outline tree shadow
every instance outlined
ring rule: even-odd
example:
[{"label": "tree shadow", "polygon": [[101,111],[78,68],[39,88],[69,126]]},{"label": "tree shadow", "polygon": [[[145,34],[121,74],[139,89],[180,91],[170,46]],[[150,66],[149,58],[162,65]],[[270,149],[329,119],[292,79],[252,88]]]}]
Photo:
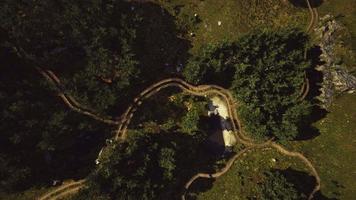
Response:
[{"label": "tree shadow", "polygon": [[311,62],[311,66],[306,72],[309,83],[309,91],[305,99],[306,100],[312,103],[312,108],[311,112],[309,116],[303,119],[304,126],[300,126],[300,133],[296,139],[297,140],[307,140],[312,139],[320,135],[319,130],[312,124],[324,118],[328,112],[320,106],[321,102],[316,97],[321,94],[320,90],[323,79],[323,75],[321,71],[316,70],[316,66],[324,64],[320,59],[321,51],[319,46],[313,46],[307,53],[307,57]]},{"label": "tree shadow", "polygon": [[316,70],[316,67],[325,63],[319,59],[322,52],[319,46],[313,46],[313,47],[309,49],[307,53],[307,57],[310,59],[312,67],[307,70],[307,77],[309,81],[310,89],[309,87],[309,92],[306,98],[306,99],[311,101],[313,103],[319,103],[321,102],[314,98],[322,93],[320,91],[321,85],[323,81],[323,75],[321,71]]},{"label": "tree shadow", "polygon": [[136,33],[137,35],[136,48],[137,56],[140,62],[142,73],[147,82],[151,81],[153,82],[177,73],[177,67],[185,65],[189,56],[188,51],[191,47],[190,41],[187,40],[178,36],[181,30],[179,30],[175,23],[176,18],[169,13],[168,11],[156,4],[151,2],[147,2],[145,3],[135,3],[131,6],[138,12],[142,19]]},{"label": "tree shadow", "polygon": [[320,131],[315,127],[314,128],[313,124],[326,116],[327,112],[326,110],[317,105],[314,105],[312,108],[311,114],[309,116],[304,118],[304,119],[306,125],[300,127],[299,131],[301,132],[295,140],[298,141],[305,140],[309,140],[315,138],[320,135]]},{"label": "tree shadow", "polygon": [[[100,149],[104,144],[104,140],[110,133],[109,128],[104,125],[79,114],[70,111],[48,86],[40,74],[31,67],[29,62],[17,57],[10,49],[0,48],[0,58],[5,62],[1,65],[0,84],[1,91],[0,96],[1,105],[0,109],[5,112],[11,107],[16,107],[16,110],[11,111],[11,115],[4,115],[1,122],[0,147],[1,156],[4,156],[9,164],[4,168],[0,168],[0,174],[7,170],[11,170],[10,176],[2,177],[4,187],[0,189],[4,189],[9,192],[20,192],[34,186],[46,186],[50,185],[52,180],[77,179],[85,177],[94,168],[94,161]],[[55,116],[60,116],[64,115],[63,119],[60,118],[55,121]],[[85,123],[89,123],[91,127],[85,127]],[[12,140],[15,134],[17,141]]]},{"label": "tree shadow", "polygon": [[[297,7],[308,8],[307,0],[289,0],[289,2],[293,5]],[[322,5],[324,1],[325,0],[309,0],[310,4],[312,8],[316,8]]]},{"label": "tree shadow", "polygon": [[111,109],[116,111],[114,114],[122,113],[131,102],[133,98],[148,86],[160,80],[174,76],[180,76],[182,67],[186,65],[189,55],[189,50],[191,47],[191,42],[179,36],[181,31],[177,27],[175,22],[176,18],[170,14],[167,10],[152,2],[141,1],[143,2],[130,2],[128,9],[129,8],[133,12],[139,13],[140,21],[136,29],[136,38],[134,42],[134,48],[135,56],[139,62],[139,68],[140,72],[138,76],[130,85],[129,89],[123,91],[124,97],[118,106]]},{"label": "tree shadow", "polygon": [[[275,170],[281,173],[287,180],[288,182],[292,183],[297,191],[301,193],[306,197],[308,197],[315,187],[316,181],[315,177],[310,175],[305,172],[296,170],[291,168],[288,168],[284,170]],[[320,191],[315,194],[313,199],[318,200],[333,200],[329,198],[328,198],[321,193],[321,191]]]},{"label": "tree shadow", "polygon": [[195,200],[198,198],[199,194],[210,190],[213,186],[213,184],[215,181],[215,179],[204,179],[200,178],[193,182],[189,189],[189,191],[186,191],[186,200]]}]

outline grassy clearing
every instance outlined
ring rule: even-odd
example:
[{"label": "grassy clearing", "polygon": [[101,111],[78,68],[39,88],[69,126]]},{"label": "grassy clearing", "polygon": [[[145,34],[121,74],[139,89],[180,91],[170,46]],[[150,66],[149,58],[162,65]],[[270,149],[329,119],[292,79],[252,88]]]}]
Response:
[{"label": "grassy clearing", "polygon": [[[240,36],[257,27],[273,27],[275,28],[289,26],[299,26],[304,30],[309,21],[309,14],[307,9],[293,7],[292,5],[281,0],[265,0],[261,1],[257,0],[242,1],[230,0],[219,1],[213,0],[206,0],[202,1],[196,0],[177,0],[173,1],[159,0],[155,0],[180,20],[186,23],[190,23],[188,19],[197,13],[201,22],[189,30],[195,33],[195,37],[190,38],[193,47],[192,50],[193,53],[203,45],[209,43],[215,43],[224,40],[235,40]],[[219,21],[221,21],[221,26],[217,25]]]},{"label": "grassy clearing", "polygon": [[332,106],[329,113],[326,117],[315,124],[315,125],[320,131],[320,135],[314,139],[300,142],[296,142],[293,144],[296,149],[302,152],[313,162],[321,177],[322,189],[324,195],[333,198],[349,200],[353,199],[356,195],[356,162],[355,158],[356,152],[356,141],[355,137],[356,131],[356,94],[348,94],[337,99]]},{"label": "grassy clearing", "polygon": [[[266,149],[264,150],[257,150],[249,152],[243,157],[236,161],[230,170],[224,175],[211,184],[211,188],[201,193],[198,197],[199,200],[213,200],[217,199],[228,200],[247,199],[247,197],[251,197],[256,195],[257,189],[257,185],[261,180],[264,172],[270,169],[279,169],[283,170],[289,168],[291,168],[299,171],[308,172],[308,170],[305,166],[300,160],[284,156],[273,149]],[[273,159],[277,160],[274,163]]]}]

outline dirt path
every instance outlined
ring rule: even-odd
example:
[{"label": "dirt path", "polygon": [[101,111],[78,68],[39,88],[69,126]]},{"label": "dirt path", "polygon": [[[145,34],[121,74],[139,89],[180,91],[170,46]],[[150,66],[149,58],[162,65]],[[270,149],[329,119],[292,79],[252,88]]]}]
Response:
[{"label": "dirt path", "polygon": [[58,91],[58,95],[67,106],[74,111],[92,118],[94,119],[110,125],[118,125],[120,121],[113,120],[108,117],[101,116],[90,109],[86,108],[80,104],[70,95],[65,93],[62,85],[59,78],[55,75],[52,71],[43,69],[39,67],[36,67],[36,70],[54,86],[56,87]]},{"label": "dirt path", "polygon": [[[83,106],[79,103],[70,95],[65,93],[59,78],[51,71],[37,67],[38,72],[59,90],[58,95],[67,106],[74,111],[110,125],[118,125],[114,138],[116,140],[124,140],[127,134],[127,130],[135,111],[142,104],[143,100],[157,93],[161,90],[168,87],[177,87],[190,94],[198,96],[203,96],[213,94],[223,97],[227,104],[229,114],[232,124],[233,131],[237,141],[238,141],[247,146],[246,148],[236,154],[229,160],[224,168],[214,174],[200,173],[193,176],[185,185],[185,191],[182,196],[182,200],[185,200],[185,192],[189,190],[190,185],[198,178],[217,178],[225,174],[231,167],[235,161],[241,157],[246,152],[255,149],[270,147],[274,148],[281,153],[287,156],[295,157],[303,161],[308,167],[316,179],[316,184],[308,199],[312,199],[315,193],[320,190],[320,178],[312,163],[301,153],[289,151],[279,144],[269,141],[262,143],[258,143],[244,134],[241,124],[237,114],[238,105],[230,91],[215,85],[206,85],[194,86],[180,79],[176,78],[165,79],[154,84],[147,88],[136,97],[133,102],[128,108],[125,113],[121,116],[121,120],[114,120],[109,117],[101,115]],[[79,181],[63,185],[56,189],[38,198],[38,200],[55,200],[76,192],[85,186],[86,179],[84,179]],[[309,33],[318,21],[318,13],[316,8],[312,8],[309,0],[306,0],[311,18],[306,31]],[[309,81],[306,77],[306,80],[302,87],[301,92],[300,99],[304,99],[308,93],[309,89]]]},{"label": "dirt path", "polygon": [[[286,150],[284,147],[276,143],[269,141],[262,143],[256,143],[242,132],[241,124],[237,115],[238,103],[234,101],[233,95],[227,90],[219,86],[213,85],[205,85],[195,86],[190,84],[179,78],[170,78],[158,82],[150,86],[138,95],[122,116],[120,123],[114,137],[115,140],[125,140],[127,136],[127,130],[134,113],[141,104],[143,100],[157,93],[161,90],[168,87],[176,87],[180,88],[185,92],[198,96],[204,96],[210,94],[220,95],[226,102],[228,109],[229,115],[231,119],[233,131],[237,141],[247,146],[246,148],[238,153],[230,159],[222,170],[214,174],[199,173],[192,177],[185,185],[185,190],[187,191],[192,183],[199,178],[218,178],[228,171],[236,159],[240,158],[240,155],[249,150],[258,148],[267,147],[269,146],[276,149],[281,153],[287,156],[300,158],[310,169],[316,180],[316,185],[313,191],[309,196],[311,200],[313,196],[320,188],[320,179],[318,174],[313,165],[306,157],[299,153]],[[65,185],[39,198],[39,200],[53,200],[76,191],[83,187],[85,184],[85,180],[82,181]],[[183,194],[181,199],[185,200],[185,195]]]},{"label": "dirt path", "polygon": [[[143,100],[155,94],[161,90],[168,87],[179,87],[185,92],[198,96],[204,96],[210,94],[216,94],[224,98],[227,104],[229,115],[231,119],[234,133],[235,133],[236,140],[247,146],[247,147],[243,152],[251,149],[265,147],[272,147],[284,155],[291,157],[295,157],[303,161],[308,167],[313,175],[316,179],[316,185],[313,190],[308,199],[312,199],[314,195],[320,188],[320,178],[312,163],[303,155],[300,153],[286,150],[284,147],[274,142],[268,141],[261,144],[256,143],[250,138],[242,133],[241,123],[240,122],[236,112],[237,108],[237,104],[229,91],[221,87],[214,85],[209,85],[195,86],[188,83],[183,80],[176,78],[169,79],[166,79],[154,84],[146,89],[135,98],[133,103],[131,104],[122,117],[122,122],[116,132],[115,140],[125,140],[127,133],[127,129],[134,114],[134,113],[141,104]],[[198,173],[189,180],[185,186],[185,190],[188,190],[190,185],[199,177],[206,178],[218,178],[228,171],[236,159],[240,157],[241,151],[228,161],[226,165],[221,171],[214,174]],[[185,199],[184,193],[181,200]]]},{"label": "dirt path", "polygon": [[311,16],[309,24],[306,30],[307,33],[309,33],[318,22],[319,18],[318,16],[318,12],[316,8],[312,8],[310,1],[311,0],[306,0],[307,5],[309,10],[310,16]]},{"label": "dirt path", "polygon": [[298,100],[301,101],[305,99],[308,94],[310,89],[310,85],[309,80],[307,77],[307,75],[305,71],[304,74],[304,81],[298,96]]},{"label": "dirt path", "polygon": [[62,185],[54,190],[47,193],[38,198],[38,200],[56,200],[61,198],[65,196],[76,192],[80,189],[84,187],[85,185],[86,180],[84,179],[74,182],[72,182]]},{"label": "dirt path", "polygon": [[195,175],[186,183],[184,187],[184,191],[181,197],[182,200],[183,200],[187,199],[185,197],[186,193],[193,182],[199,178],[209,178],[207,179],[217,178],[225,174],[232,166],[236,160],[249,151],[254,149],[261,148],[265,148],[270,143],[268,140],[268,142],[261,144],[247,147],[240,151],[231,158],[226,164],[224,168],[217,172],[212,174],[208,173],[199,173]]},{"label": "dirt path", "polygon": [[277,144],[270,141],[266,141],[268,142],[247,147],[235,154],[227,163],[224,168],[217,172],[212,174],[208,173],[199,173],[195,175],[185,184],[183,193],[181,197],[181,200],[186,200],[185,196],[190,187],[193,182],[199,178],[203,178],[212,179],[218,178],[225,174],[233,165],[234,162],[239,159],[243,155],[249,151],[271,147],[275,149],[282,154],[287,156],[296,157],[304,162],[306,165],[311,171],[313,175],[316,179],[316,184],[313,190],[309,195],[308,200],[314,199],[313,198],[315,193],[320,190],[320,179],[317,172],[311,162],[307,159],[301,154],[297,152],[292,152],[285,149],[281,146]]}]

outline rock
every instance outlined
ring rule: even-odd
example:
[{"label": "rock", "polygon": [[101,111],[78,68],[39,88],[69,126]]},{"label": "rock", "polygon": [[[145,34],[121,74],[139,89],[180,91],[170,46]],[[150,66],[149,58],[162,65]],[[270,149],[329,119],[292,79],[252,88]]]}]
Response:
[{"label": "rock", "polygon": [[319,38],[320,42],[319,46],[322,52],[320,59],[325,63],[315,68],[323,73],[323,80],[320,91],[321,91],[321,95],[317,98],[323,103],[323,107],[326,108],[332,103],[333,97],[337,92],[352,91],[356,91],[356,78],[348,73],[345,66],[341,65],[339,59],[336,58],[336,51],[337,47],[341,45],[340,40],[341,42],[338,32],[342,31],[343,27],[336,21],[334,17],[330,15],[325,16],[320,18],[319,27],[315,28],[316,33]]}]

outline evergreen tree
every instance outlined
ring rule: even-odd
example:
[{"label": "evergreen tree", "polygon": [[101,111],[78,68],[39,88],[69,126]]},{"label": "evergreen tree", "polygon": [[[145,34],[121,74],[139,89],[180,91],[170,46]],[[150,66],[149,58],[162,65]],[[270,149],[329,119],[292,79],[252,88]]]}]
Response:
[{"label": "evergreen tree", "polygon": [[310,114],[311,110],[310,102],[298,100],[300,91],[304,81],[304,71],[310,67],[310,62],[304,59],[304,53],[308,46],[308,36],[300,30],[291,28],[276,31],[266,30],[258,30],[242,37],[237,42],[223,42],[222,44],[204,47],[196,57],[191,58],[184,72],[185,77],[189,82],[205,84],[207,83],[220,85],[230,88],[239,102],[238,112],[247,131],[257,138],[274,137],[278,140],[288,140],[296,138],[304,122],[303,118]]},{"label": "evergreen tree", "polygon": [[277,171],[269,171],[265,173],[265,179],[262,183],[258,185],[258,191],[260,196],[256,199],[265,200],[273,200],[277,199],[290,200],[299,200],[306,199],[305,195],[297,190],[293,184],[294,183],[288,182],[288,181],[284,176]]}]

